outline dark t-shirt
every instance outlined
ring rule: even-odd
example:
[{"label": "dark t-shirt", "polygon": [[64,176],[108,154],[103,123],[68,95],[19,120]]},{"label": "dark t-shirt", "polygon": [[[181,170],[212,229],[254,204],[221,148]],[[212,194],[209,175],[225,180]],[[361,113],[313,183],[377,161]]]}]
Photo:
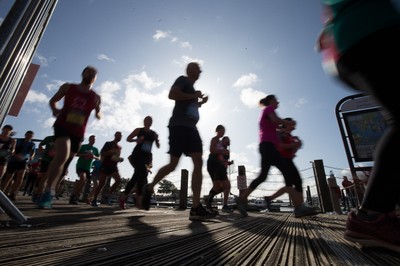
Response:
[{"label": "dark t-shirt", "polygon": [[112,150],[116,150],[116,151],[113,155],[101,156],[102,166],[107,168],[110,167],[116,167],[120,159],[121,147],[113,141],[110,141],[105,143],[100,153],[106,152]]},{"label": "dark t-shirt", "polygon": [[[175,104],[172,115],[169,122],[169,127],[174,126],[184,126],[191,127],[195,128],[197,123],[199,120],[199,112],[198,110],[199,106],[197,98],[191,100],[179,101],[175,101]],[[180,76],[174,83],[172,87],[180,87],[182,92],[190,94],[194,94],[195,90],[192,82],[188,78],[184,76]]]}]

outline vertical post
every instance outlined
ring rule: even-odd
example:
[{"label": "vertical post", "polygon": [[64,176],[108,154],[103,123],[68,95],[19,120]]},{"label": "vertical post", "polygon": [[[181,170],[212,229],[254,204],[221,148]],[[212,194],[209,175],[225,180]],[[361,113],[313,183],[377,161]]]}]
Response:
[{"label": "vertical post", "polygon": [[313,164],[313,168],[316,181],[317,188],[321,206],[321,210],[324,212],[331,212],[333,211],[332,204],[330,196],[329,189],[326,179],[326,175],[324,169],[323,161],[321,160],[314,160]]},{"label": "vertical post", "polygon": [[239,166],[238,167],[238,172],[237,183],[237,187],[239,191],[239,196],[241,196],[247,188],[247,184],[246,173],[245,166],[241,165]]},{"label": "vertical post", "polygon": [[181,172],[181,185],[179,197],[179,209],[187,209],[187,204],[188,186],[188,172],[186,169],[182,169]]},{"label": "vertical post", "polygon": [[342,214],[342,212],[340,206],[340,199],[339,201],[340,191],[339,187],[337,184],[335,176],[332,174],[327,180],[330,191],[330,193],[332,204],[333,209],[336,213],[341,214]]},{"label": "vertical post", "polygon": [[306,193],[306,198],[307,202],[311,207],[313,204],[313,203],[311,195],[310,186],[307,186]]}]

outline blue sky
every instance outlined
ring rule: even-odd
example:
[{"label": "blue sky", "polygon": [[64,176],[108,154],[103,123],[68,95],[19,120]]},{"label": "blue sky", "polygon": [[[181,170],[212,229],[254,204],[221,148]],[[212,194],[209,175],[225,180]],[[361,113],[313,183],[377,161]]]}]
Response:
[{"label": "blue sky", "polygon": [[[260,156],[258,152],[258,120],[261,110],[258,105],[259,100],[267,94],[275,94],[281,102],[277,112],[280,117],[293,117],[297,122],[297,128],[293,133],[301,138],[304,145],[297,155],[295,161],[304,179],[304,185],[314,181],[310,161],[323,159],[327,175],[330,169],[341,178],[348,164],[335,115],[335,106],[342,98],[356,93],[326,74],[321,65],[321,55],[314,51],[315,42],[322,26],[320,16],[321,10],[320,1],[276,0],[209,0],[205,1],[179,0],[162,1],[148,0],[133,1],[121,0],[112,2],[105,0],[59,0],[32,62],[41,66],[18,117],[7,116],[5,122],[13,125],[18,133],[16,137],[23,137],[25,130],[33,130],[37,139],[53,134],[52,127],[53,119],[47,102],[63,82],[80,82],[80,73],[85,66],[92,65],[98,68],[99,72],[94,88],[102,97],[103,120],[97,121],[92,114],[85,137],[94,134],[98,137],[95,145],[100,149],[106,141],[112,140],[115,131],[122,131],[122,156],[126,158],[134,148],[134,144],[126,142],[127,135],[136,128],[143,126],[143,118],[150,114],[154,119],[152,128],[160,135],[160,150],[153,146],[154,163],[153,174],[148,177],[150,181],[157,170],[169,161],[167,125],[174,103],[166,97],[175,78],[185,73],[185,65],[191,61],[199,62],[203,71],[194,87],[209,95],[209,102],[201,108],[198,126],[204,145],[204,162],[207,158],[210,140],[214,136],[216,125],[223,124],[226,128],[226,134],[231,138],[231,157],[235,162],[231,176],[233,194],[237,194],[236,183],[237,165],[246,165],[248,184],[258,174],[260,167]],[[284,183],[276,169],[272,167],[268,181],[251,195],[259,196],[271,193]],[[179,187],[180,171],[184,168],[191,172],[192,164],[189,158],[183,157],[176,171],[166,177]],[[127,160],[120,164],[121,176],[128,178],[132,175],[132,169]],[[2,21],[13,1],[0,0],[0,17]],[[211,181],[205,170],[202,194],[208,194]],[[76,179],[74,160],[69,169],[69,179]]]}]

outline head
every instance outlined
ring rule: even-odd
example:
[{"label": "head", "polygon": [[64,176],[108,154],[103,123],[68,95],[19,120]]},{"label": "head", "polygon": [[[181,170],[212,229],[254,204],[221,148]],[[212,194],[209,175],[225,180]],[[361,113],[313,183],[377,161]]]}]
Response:
[{"label": "head", "polygon": [[13,133],[13,127],[10,125],[6,125],[4,126],[3,126],[2,130],[2,134],[4,135],[11,136]]},{"label": "head", "polygon": [[222,125],[218,125],[216,128],[216,132],[218,137],[220,137],[224,136],[225,132],[225,127]]},{"label": "head", "polygon": [[87,66],[82,72],[81,74],[82,78],[82,83],[86,85],[93,85],[96,80],[98,71],[97,70],[97,69],[91,66]]},{"label": "head", "polygon": [[268,95],[260,100],[259,103],[262,106],[272,106],[270,105],[277,107],[279,103],[279,102],[276,97],[275,95],[271,94],[269,95]]},{"label": "head", "polygon": [[226,147],[230,146],[230,140],[228,136],[224,136],[221,141],[223,142],[221,143],[225,146],[223,147]]},{"label": "head", "polygon": [[281,129],[282,129],[287,132],[290,132],[294,130],[296,126],[296,121],[295,121],[291,118],[289,117],[285,117],[287,118],[282,119],[290,122],[293,121],[294,123],[294,124],[290,126],[281,125]]},{"label": "head", "polygon": [[151,116],[146,116],[144,119],[144,127],[149,128],[151,127],[153,121]]},{"label": "head", "polygon": [[96,140],[95,135],[93,135],[89,136],[89,140],[88,138],[89,142],[89,145],[94,145],[95,141]]},{"label": "head", "polygon": [[28,130],[25,134],[25,139],[27,140],[31,140],[33,138],[34,134],[34,132],[30,130]]},{"label": "head", "polygon": [[196,62],[192,62],[188,64],[186,69],[186,73],[189,79],[194,83],[199,77],[201,72],[202,72],[198,63]]},{"label": "head", "polygon": [[122,133],[119,131],[117,131],[114,136],[114,140],[117,142],[119,142],[122,138]]}]

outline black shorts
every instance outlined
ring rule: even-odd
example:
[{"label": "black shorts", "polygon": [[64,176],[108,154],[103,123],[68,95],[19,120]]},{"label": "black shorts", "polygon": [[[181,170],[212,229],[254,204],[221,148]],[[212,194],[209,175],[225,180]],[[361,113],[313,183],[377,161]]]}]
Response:
[{"label": "black shorts", "polygon": [[90,178],[90,174],[91,175],[89,170],[84,169],[79,167],[76,167],[76,172],[79,177],[81,173],[85,173],[86,174],[86,178]]},{"label": "black shorts", "polygon": [[174,126],[169,128],[169,141],[170,149],[168,153],[173,156],[180,157],[183,153],[187,156],[193,153],[203,153],[202,146],[202,141],[198,131],[196,128],[189,127],[183,126]]},{"label": "black shorts", "polygon": [[115,172],[118,172],[119,171],[117,166],[101,166],[100,171],[101,172],[106,173],[104,174],[109,175]]},{"label": "black shorts", "polygon": [[27,162],[25,161],[10,161],[7,166],[6,174],[13,174],[17,171],[22,170],[26,170],[27,164]]},{"label": "black shorts", "polygon": [[67,137],[70,139],[71,143],[71,148],[70,148],[73,153],[77,153],[79,151],[81,144],[83,141],[83,137],[78,137],[73,135],[68,132],[68,130],[58,125],[56,126],[54,126],[54,139],[56,139],[59,137]]},{"label": "black shorts", "polygon": [[50,162],[43,160],[42,159],[40,166],[40,173],[47,173],[49,165],[50,165]]},{"label": "black shorts", "polygon": [[212,180],[212,181],[219,180],[228,180],[227,169],[217,158],[209,157],[207,161],[207,170]]}]

